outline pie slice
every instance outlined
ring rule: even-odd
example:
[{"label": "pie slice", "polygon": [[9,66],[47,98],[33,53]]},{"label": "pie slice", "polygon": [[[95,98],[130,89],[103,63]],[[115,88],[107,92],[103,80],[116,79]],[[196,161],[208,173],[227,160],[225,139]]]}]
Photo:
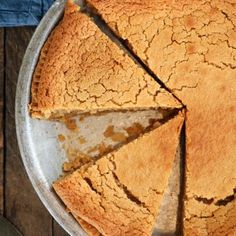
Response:
[{"label": "pie slice", "polygon": [[178,108],[182,106],[173,96],[164,89],[150,76],[104,34],[100,30],[91,20],[88,16],[78,11],[78,7],[71,2],[73,1],[68,1],[66,7],[63,19],[50,35],[41,52],[40,58],[33,76],[32,87],[32,94],[30,108],[31,116],[37,118],[57,118],[69,113],[82,113],[119,110],[136,110],[162,107],[163,108]]},{"label": "pie slice", "polygon": [[235,165],[236,161],[236,49],[236,30],[235,1],[212,1],[208,2],[204,0],[194,1],[153,1],[131,0],[120,1],[116,0],[88,0],[95,7],[112,29],[122,38],[127,40],[132,49],[183,102],[187,106],[186,139],[187,158],[186,163],[186,191],[184,231],[185,235],[236,235],[236,203],[235,199],[236,179]]},{"label": "pie slice", "polygon": [[179,141],[180,130],[183,122],[183,116],[180,114],[163,125],[115,151],[105,156],[97,161],[86,170],[82,171],[78,170],[56,181],[53,185],[56,192],[73,214],[94,227],[103,235],[150,235],[153,229],[162,197],[168,183],[168,179],[174,162],[176,151]]}]

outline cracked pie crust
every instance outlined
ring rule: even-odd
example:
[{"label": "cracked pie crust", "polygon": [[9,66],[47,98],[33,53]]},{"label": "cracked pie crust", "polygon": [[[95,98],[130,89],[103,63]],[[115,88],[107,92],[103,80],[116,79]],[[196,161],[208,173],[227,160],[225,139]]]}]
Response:
[{"label": "cracked pie crust", "polygon": [[71,2],[73,1],[68,1],[65,10],[64,17],[57,27],[52,32],[41,51],[41,54],[33,76],[32,85],[30,111],[33,118],[57,118],[69,113],[82,113],[131,109],[134,110],[155,108],[160,107],[165,108],[182,107],[177,100],[157,83],[139,66],[101,31],[89,17],[78,11],[78,7]]},{"label": "cracked pie crust", "polygon": [[184,234],[193,236],[216,235],[236,235],[236,209],[235,205],[236,179],[235,165],[236,161],[236,1],[232,0],[221,1],[217,0],[208,1],[204,0],[192,1],[188,0],[172,1],[163,0],[159,1],[127,0],[122,1],[114,0],[88,0],[111,28],[122,38],[127,41],[131,48],[162,81],[187,106],[186,123],[186,185]]},{"label": "cracked pie crust", "polygon": [[85,230],[90,225],[95,228],[90,227],[88,231],[93,234],[96,227],[95,236],[99,232],[103,235],[151,235],[156,219],[161,200],[168,183],[168,179],[172,168],[176,152],[179,142],[180,131],[183,121],[183,116],[180,114],[161,126],[145,134],[132,142],[109,154],[103,157],[86,169],[81,171],[80,169],[56,181],[53,185],[56,192],[71,212],[78,220],[82,219],[82,226],[85,221]]}]

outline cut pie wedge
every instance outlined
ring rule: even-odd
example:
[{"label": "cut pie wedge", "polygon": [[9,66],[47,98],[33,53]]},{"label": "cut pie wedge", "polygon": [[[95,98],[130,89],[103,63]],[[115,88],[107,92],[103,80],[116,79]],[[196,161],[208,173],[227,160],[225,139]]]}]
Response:
[{"label": "cut pie wedge", "polygon": [[172,168],[179,141],[180,130],[183,122],[183,116],[180,114],[160,127],[146,134],[132,142],[105,156],[83,171],[78,170],[60,179],[53,184],[55,191],[73,214],[97,229],[103,235],[150,235],[153,229],[155,223],[162,197],[168,183],[168,179]]},{"label": "cut pie wedge", "polygon": [[31,115],[36,118],[57,118],[69,113],[83,113],[103,111],[124,110],[129,109],[134,110],[154,108],[160,107],[165,108],[178,108],[182,106],[173,96],[164,89],[150,76],[104,34],[100,30],[92,20],[84,14],[78,11],[78,6],[68,1],[66,7],[64,16],[62,20],[49,37],[43,48],[33,77],[32,86],[32,95],[30,107]]}]

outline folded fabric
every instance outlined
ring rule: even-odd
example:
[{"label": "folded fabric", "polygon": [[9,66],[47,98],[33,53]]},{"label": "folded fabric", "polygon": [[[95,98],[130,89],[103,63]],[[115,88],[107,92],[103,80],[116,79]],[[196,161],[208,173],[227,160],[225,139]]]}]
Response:
[{"label": "folded fabric", "polygon": [[37,25],[40,21],[41,19],[53,2],[53,0],[0,0],[0,27],[20,26],[29,25]]}]

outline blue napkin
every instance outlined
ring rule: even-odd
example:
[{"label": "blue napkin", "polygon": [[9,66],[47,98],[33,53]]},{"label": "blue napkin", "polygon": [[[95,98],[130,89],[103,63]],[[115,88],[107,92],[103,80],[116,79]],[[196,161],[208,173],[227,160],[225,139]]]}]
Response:
[{"label": "blue napkin", "polygon": [[29,25],[37,25],[40,21],[43,16],[46,12],[53,2],[53,0],[0,0],[0,27],[20,26]]}]

